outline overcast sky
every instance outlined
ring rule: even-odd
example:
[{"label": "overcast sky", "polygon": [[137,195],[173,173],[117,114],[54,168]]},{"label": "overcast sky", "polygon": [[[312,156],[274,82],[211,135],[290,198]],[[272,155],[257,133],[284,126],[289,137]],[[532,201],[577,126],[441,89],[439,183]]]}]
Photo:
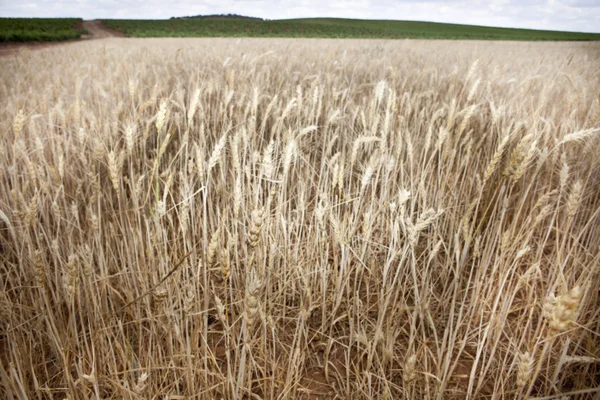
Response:
[{"label": "overcast sky", "polygon": [[207,14],[232,13],[271,19],[311,17],[327,17],[414,20],[542,29],[600,32],[600,0],[337,0],[331,1],[313,0],[99,0],[0,0],[0,17],[81,17],[85,19],[105,18],[128,19],[165,19],[176,16]]}]

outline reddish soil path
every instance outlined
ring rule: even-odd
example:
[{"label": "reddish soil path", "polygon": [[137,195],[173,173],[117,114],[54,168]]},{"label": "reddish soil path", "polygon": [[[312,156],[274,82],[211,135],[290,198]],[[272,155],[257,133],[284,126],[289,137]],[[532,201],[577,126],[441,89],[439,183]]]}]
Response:
[{"label": "reddish soil path", "polygon": [[104,26],[100,20],[88,20],[83,22],[83,28],[88,31],[88,35],[83,36],[86,38],[92,39],[96,39],[112,37],[123,37],[123,34],[117,31],[108,28]]}]

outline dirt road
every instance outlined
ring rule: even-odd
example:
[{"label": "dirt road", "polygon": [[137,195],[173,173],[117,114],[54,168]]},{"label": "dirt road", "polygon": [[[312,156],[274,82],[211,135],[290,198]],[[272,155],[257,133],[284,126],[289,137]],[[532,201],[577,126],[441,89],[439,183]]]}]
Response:
[{"label": "dirt road", "polygon": [[83,22],[83,28],[87,30],[88,34],[83,37],[89,39],[96,39],[114,37],[122,37],[123,35],[119,32],[110,29],[106,27],[102,24],[100,20],[87,20]]}]

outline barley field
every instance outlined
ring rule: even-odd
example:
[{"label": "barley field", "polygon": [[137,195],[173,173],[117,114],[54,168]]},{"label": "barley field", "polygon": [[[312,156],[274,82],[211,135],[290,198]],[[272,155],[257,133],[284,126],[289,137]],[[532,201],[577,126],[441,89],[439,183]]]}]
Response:
[{"label": "barley field", "polygon": [[427,399],[598,398],[600,382],[600,43],[541,43],[285,39],[103,39],[14,54],[0,59],[0,396],[7,399]]}]

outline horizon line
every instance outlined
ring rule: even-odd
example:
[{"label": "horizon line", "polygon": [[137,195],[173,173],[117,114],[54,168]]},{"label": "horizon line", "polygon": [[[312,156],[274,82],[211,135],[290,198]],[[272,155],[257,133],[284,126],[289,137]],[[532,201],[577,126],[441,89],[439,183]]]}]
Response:
[{"label": "horizon line", "polygon": [[[257,16],[228,13],[222,13],[218,14],[207,14],[187,15],[173,16],[162,18],[94,18],[88,20],[152,20],[157,21],[184,18],[211,17],[223,16],[224,17],[231,16],[232,18],[239,17],[244,17],[266,21],[306,20],[307,19],[334,19],[343,20],[366,21],[406,22],[427,23],[477,27],[488,28],[511,29],[544,32],[563,32],[572,33],[595,34],[600,34],[600,31],[577,31],[571,30],[549,29],[530,28],[519,26],[509,26],[487,25],[471,24],[455,22],[435,21],[431,20],[401,19],[369,18],[349,18],[329,16],[309,17],[277,18],[271,19]],[[78,18],[85,20],[85,18],[72,16],[50,17],[40,17],[12,16],[10,17],[0,16],[0,18],[17,18],[40,19]]]}]

